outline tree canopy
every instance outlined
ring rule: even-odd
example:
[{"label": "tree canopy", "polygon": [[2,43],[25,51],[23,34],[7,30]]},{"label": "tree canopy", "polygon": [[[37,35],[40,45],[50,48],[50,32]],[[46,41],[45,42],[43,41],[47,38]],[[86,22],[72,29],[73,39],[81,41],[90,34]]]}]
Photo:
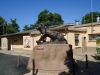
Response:
[{"label": "tree canopy", "polygon": [[63,22],[61,15],[57,13],[53,13],[48,11],[49,10],[44,9],[46,10],[41,11],[38,15],[38,19],[35,24],[25,25],[23,28],[24,31],[32,29],[35,29],[36,27],[36,25],[40,24],[38,23],[43,23],[48,25],[49,26],[58,25],[63,24],[64,20]]},{"label": "tree canopy", "polygon": [[[6,25],[6,22],[4,18],[0,16],[0,35],[4,35],[3,34],[3,27],[4,29]],[[4,24],[4,27],[3,26]],[[5,28],[4,30],[5,31]],[[5,32],[4,32],[4,33],[5,33]]]},{"label": "tree canopy", "polygon": [[10,19],[10,23],[7,23],[7,20],[6,22],[4,18],[0,16],[0,35],[3,35],[3,31],[5,35],[6,34],[7,34],[20,32],[20,29],[18,28],[20,28],[16,21],[18,19],[14,18],[16,19]]},{"label": "tree canopy", "polygon": [[30,29],[35,29],[36,27],[36,25],[34,24],[29,24],[31,25],[26,24],[28,25],[23,26],[23,31],[32,30]]},{"label": "tree canopy", "polygon": [[84,14],[86,15],[82,17],[82,24],[84,24],[91,23],[92,21],[92,13],[93,15],[93,22],[97,22],[96,21],[97,19],[97,15],[100,16],[100,13],[98,12],[91,12],[86,14]]},{"label": "tree canopy", "polygon": [[30,30],[30,26],[29,25],[25,25],[23,28],[23,32],[24,31]]},{"label": "tree canopy", "polygon": [[38,21],[37,19],[36,24],[42,23],[46,24],[50,26],[55,25],[63,24],[64,20],[63,22],[62,18],[60,14],[56,13],[49,12],[49,11],[45,9],[46,10],[41,11],[38,16]]},{"label": "tree canopy", "polygon": [[6,34],[15,33],[20,32],[20,29],[18,28],[20,28],[16,21],[18,19],[14,18],[16,19],[10,19],[10,23],[7,23],[6,30]]}]

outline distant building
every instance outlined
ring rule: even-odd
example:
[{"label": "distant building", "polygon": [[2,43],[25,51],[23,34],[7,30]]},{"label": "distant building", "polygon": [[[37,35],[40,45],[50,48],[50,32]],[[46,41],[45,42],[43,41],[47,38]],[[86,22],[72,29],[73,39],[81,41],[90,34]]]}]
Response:
[{"label": "distant building", "polygon": [[[93,23],[93,34],[91,34],[92,26],[91,28],[91,23],[79,25],[71,24],[66,24],[58,26],[52,27],[51,30],[55,30],[60,32],[67,35],[63,36],[67,39],[69,44],[72,44],[73,48],[73,49],[80,48],[82,49],[80,50],[88,50],[95,49],[96,45],[96,38],[98,35],[99,33],[100,35],[100,22],[97,22]],[[32,49],[33,51],[34,46],[38,45],[36,43],[36,39],[37,41],[40,37],[40,33],[36,30],[30,30],[28,31],[27,31],[16,33],[4,35],[1,36],[1,49],[4,50],[20,50],[24,51],[23,50],[27,52],[27,51],[29,52],[30,50],[30,53]],[[50,40],[48,37],[47,40]]]}]

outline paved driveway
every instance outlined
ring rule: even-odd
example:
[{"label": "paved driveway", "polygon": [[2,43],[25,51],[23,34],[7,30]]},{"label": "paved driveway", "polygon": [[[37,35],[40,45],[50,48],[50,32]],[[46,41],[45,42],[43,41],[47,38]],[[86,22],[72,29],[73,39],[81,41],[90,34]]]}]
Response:
[{"label": "paved driveway", "polygon": [[[78,64],[85,74],[86,72],[86,75],[100,75],[100,60],[96,60],[95,57],[96,50],[89,50],[83,53],[82,54],[81,50],[76,49],[78,50],[74,51],[74,57],[76,60]],[[86,53],[88,57],[88,68],[86,68],[86,55],[85,57]],[[81,73],[80,75],[82,75]],[[83,75],[85,75],[84,73]]]},{"label": "paved driveway", "polygon": [[[27,75],[31,75],[33,74],[29,73],[30,71],[26,69],[26,63],[27,63],[30,56],[31,55],[25,55],[21,53],[23,52],[8,51],[1,51],[0,49],[0,75],[21,75],[26,74]],[[95,60],[94,56],[95,54],[95,52],[90,52],[92,51],[83,53],[78,52],[74,52],[74,57],[78,64],[82,70],[84,72],[78,72],[80,73],[76,75],[100,75],[100,60]],[[17,63],[18,55],[21,55],[21,59],[25,62],[20,61],[22,62],[20,63],[25,65],[21,65],[18,69],[16,65],[18,64]],[[89,68],[87,70],[86,66],[86,62],[85,61],[86,59],[84,55],[87,54],[88,56],[88,62],[89,60],[88,64]],[[30,74],[27,74],[28,73]]]},{"label": "paved driveway", "polygon": [[[17,65],[18,54],[19,56],[21,53],[22,52],[17,52],[9,51],[11,52],[5,51],[6,52],[0,51],[0,75],[22,75],[29,72],[30,71],[26,69],[26,65],[21,65],[18,69],[16,65]],[[23,64],[27,63],[29,58],[24,56],[21,56],[21,57],[24,61],[26,63],[21,62],[21,64]]]}]

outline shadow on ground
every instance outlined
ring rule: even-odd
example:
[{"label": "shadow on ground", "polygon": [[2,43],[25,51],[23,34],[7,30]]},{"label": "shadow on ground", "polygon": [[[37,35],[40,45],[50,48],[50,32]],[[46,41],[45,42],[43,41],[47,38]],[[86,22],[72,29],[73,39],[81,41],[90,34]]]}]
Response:
[{"label": "shadow on ground", "polygon": [[[95,59],[95,56],[91,56],[95,61],[91,61],[88,59],[88,65],[86,65],[86,61],[80,61],[80,60],[77,60],[77,62],[80,68],[82,70],[81,75],[100,75],[100,60],[97,60]],[[86,73],[84,74],[84,73]],[[83,74],[82,74],[83,73]],[[80,75],[80,74],[79,75]]]},{"label": "shadow on ground", "polygon": [[[26,68],[27,64],[24,64],[28,62],[29,58],[27,57],[21,56],[22,60],[23,59],[25,63],[21,62],[21,63],[20,67],[17,67],[18,56],[16,55],[12,55],[1,53],[0,54],[0,75],[22,75],[26,73],[27,73],[31,72]],[[22,64],[23,64],[23,65],[22,66]]]}]

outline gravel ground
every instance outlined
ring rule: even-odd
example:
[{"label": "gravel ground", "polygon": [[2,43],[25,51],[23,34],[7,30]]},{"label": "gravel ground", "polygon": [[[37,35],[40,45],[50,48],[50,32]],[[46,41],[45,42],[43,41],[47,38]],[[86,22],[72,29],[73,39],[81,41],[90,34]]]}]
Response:
[{"label": "gravel ground", "polygon": [[[0,50],[0,75],[24,75],[22,74],[28,75],[32,75],[29,70],[26,69],[27,63],[30,56],[31,55],[26,55],[22,53],[24,52],[18,51],[20,52],[12,51],[4,51]],[[97,53],[92,51],[83,53],[78,52],[74,52],[74,58],[78,64],[80,68],[80,69],[78,73],[75,75],[100,75],[100,60],[96,60],[95,57],[95,53]],[[18,56],[21,55],[21,59],[24,61],[21,61],[21,63],[20,67],[17,67],[17,64]],[[88,56],[88,68],[86,68],[86,64],[85,60],[86,60],[85,54],[89,55]],[[61,74],[59,75],[63,75],[65,74]]]}]

